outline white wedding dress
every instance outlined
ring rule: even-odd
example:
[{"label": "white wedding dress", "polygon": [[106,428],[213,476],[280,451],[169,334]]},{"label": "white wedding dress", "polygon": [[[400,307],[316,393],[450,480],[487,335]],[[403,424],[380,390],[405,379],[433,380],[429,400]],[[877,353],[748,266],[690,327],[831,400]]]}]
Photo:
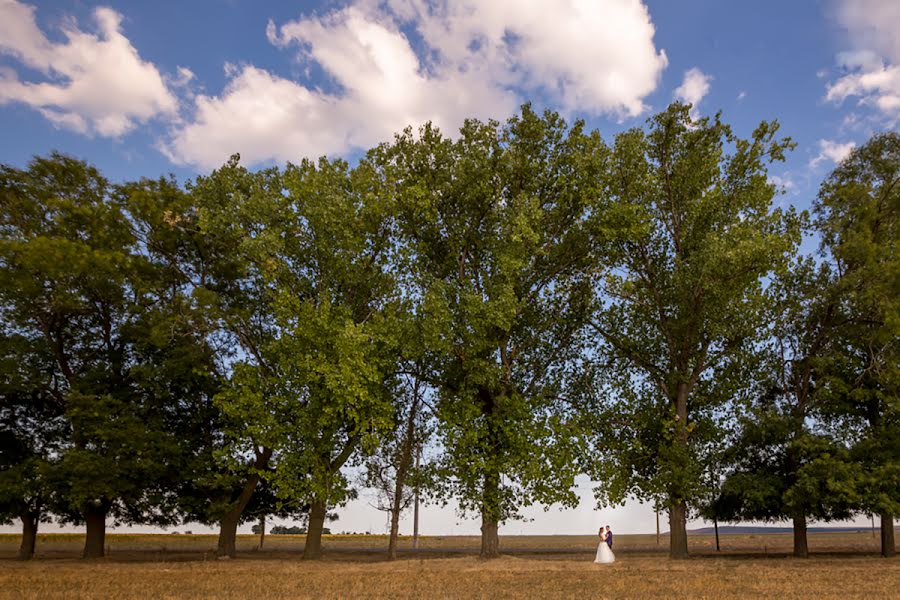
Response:
[{"label": "white wedding dress", "polygon": [[608,564],[615,562],[615,556],[613,552],[606,542],[606,535],[602,536],[596,554],[595,563]]}]

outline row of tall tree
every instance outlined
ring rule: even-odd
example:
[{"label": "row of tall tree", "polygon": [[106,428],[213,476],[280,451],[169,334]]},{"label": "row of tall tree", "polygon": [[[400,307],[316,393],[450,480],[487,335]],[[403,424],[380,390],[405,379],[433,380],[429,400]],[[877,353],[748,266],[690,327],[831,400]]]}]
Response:
[{"label": "row of tall tree", "polygon": [[[893,519],[900,509],[900,433],[897,401],[900,263],[896,241],[900,188],[900,135],[880,134],[855,152],[825,180],[811,215],[781,206],[766,169],[793,146],[767,121],[744,140],[717,116],[694,119],[687,106],[677,104],[607,144],[598,132],[526,106],[506,123],[467,121],[454,140],[428,124],[371,150],[353,166],[336,158],[249,172],[235,156],[220,168],[183,186],[171,178],[112,184],[87,163],[55,153],[0,172],[0,517],[23,521],[22,558],[33,555],[38,523],[51,519],[86,526],[85,557],[103,556],[106,523],[172,524],[184,521],[219,524],[218,553],[234,556],[237,525],[267,515],[303,518],[308,526],[303,556],[317,559],[325,522],[365,484],[383,491],[392,520],[390,555],[396,557],[396,533],[412,486],[482,519],[482,557],[499,555],[499,526],[533,503],[575,505],[574,478],[584,472],[599,482],[596,492],[601,507],[638,498],[669,510],[672,558],[687,557],[686,520],[697,514],[721,520],[794,520],[796,554],[806,555],[806,519],[837,519],[864,512],[882,515],[882,553],[893,554]],[[802,239],[819,251],[801,253]],[[415,459],[424,445],[425,466]]]}]

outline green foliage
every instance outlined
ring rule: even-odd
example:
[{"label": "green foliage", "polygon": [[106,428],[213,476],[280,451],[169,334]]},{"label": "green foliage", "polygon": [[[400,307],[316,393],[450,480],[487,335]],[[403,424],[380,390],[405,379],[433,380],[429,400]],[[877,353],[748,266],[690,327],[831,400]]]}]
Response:
[{"label": "green foliage", "polygon": [[654,501],[664,496],[669,507],[700,499],[709,484],[708,471],[722,447],[724,408],[739,393],[765,318],[764,278],[782,269],[799,239],[799,219],[791,212],[773,208],[774,187],[767,182],[767,164],[782,160],[792,142],[777,138],[778,124],[762,122],[749,139],[739,138],[717,117],[692,120],[686,106],[675,104],[649,121],[649,131],[633,129],[617,136],[593,223],[602,241],[598,261],[610,265],[599,292],[600,307],[593,324],[596,334],[596,378],[584,414],[595,441],[587,469],[601,483],[597,493],[600,504],[616,504],[630,497]]},{"label": "green foliage", "polygon": [[463,511],[478,511],[486,522],[499,522],[515,516],[518,508],[537,502],[574,504],[574,437],[566,411],[564,384],[576,363],[596,272],[590,259],[591,237],[585,224],[590,200],[595,194],[606,150],[598,134],[586,134],[580,121],[570,128],[553,112],[539,116],[527,106],[505,125],[468,120],[454,143],[428,124],[416,136],[409,129],[379,151],[400,199],[401,255],[408,259],[411,290],[422,325],[426,358],[437,393],[438,442],[441,446],[439,497],[456,499]]}]

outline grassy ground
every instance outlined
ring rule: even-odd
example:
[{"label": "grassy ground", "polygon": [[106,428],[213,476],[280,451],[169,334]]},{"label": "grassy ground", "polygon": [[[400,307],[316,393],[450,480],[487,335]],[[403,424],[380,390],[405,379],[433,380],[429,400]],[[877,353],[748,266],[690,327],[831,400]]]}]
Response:
[{"label": "grassy ground", "polygon": [[37,559],[26,564],[13,560],[18,540],[16,535],[0,536],[0,598],[314,598],[491,597],[605,598],[633,597],[698,598],[900,598],[900,559],[887,560],[877,557],[877,542],[868,534],[810,534],[812,558],[805,560],[789,558],[791,535],[722,536],[723,552],[716,554],[712,537],[696,535],[690,539],[693,560],[672,562],[665,557],[665,537],[657,547],[655,536],[617,536],[615,565],[593,565],[596,540],[590,536],[508,536],[500,541],[506,556],[493,562],[477,560],[478,537],[423,537],[423,553],[404,552],[396,563],[384,561],[384,536],[328,536],[325,542],[326,558],[318,563],[298,560],[303,536],[267,536],[264,550],[253,550],[259,538],[241,535],[238,560],[213,560],[214,536],[136,535],[108,535],[110,553],[106,559],[87,561],[78,559],[82,536],[63,534],[41,535]]}]

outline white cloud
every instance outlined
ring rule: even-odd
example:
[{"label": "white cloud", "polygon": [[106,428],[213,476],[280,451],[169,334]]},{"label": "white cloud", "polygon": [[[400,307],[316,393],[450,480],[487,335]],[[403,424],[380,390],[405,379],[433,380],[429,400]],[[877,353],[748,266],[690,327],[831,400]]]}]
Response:
[{"label": "white cloud", "polygon": [[692,105],[692,114],[696,114],[696,108],[700,101],[706,96],[709,91],[712,77],[704,73],[698,68],[694,67],[685,72],[682,83],[674,92],[674,97],[679,100],[688,103]]},{"label": "white cloud", "polygon": [[742,90],[743,91],[740,91],[737,97],[737,100],[740,101],[747,97],[747,92]]},{"label": "white cloud", "polygon": [[139,122],[144,122],[157,115],[174,115],[177,110],[177,100],[154,65],[141,59],[137,51],[120,31],[121,15],[108,8],[95,8],[93,15],[97,30],[96,34],[81,31],[72,20],[62,26],[65,42],[52,43],[36,25],[34,7],[11,0],[0,0],[0,54],[7,54],[25,66],[46,76],[46,81],[22,81],[15,70],[8,68],[0,70],[0,103],[20,102],[32,107],[58,126],[86,134],[116,137],[128,132]]},{"label": "white cloud", "polygon": [[787,174],[779,176],[770,174],[768,177],[768,182],[780,190],[786,193],[795,189],[796,185],[792,178]]},{"label": "white cloud", "polygon": [[854,142],[839,143],[831,140],[822,139],[818,140],[819,154],[809,162],[809,166],[813,169],[826,160],[836,164],[841,162],[848,157],[856,145]]},{"label": "white cloud", "polygon": [[[638,0],[573,0],[550,10],[539,0],[496,0],[490,3],[467,0],[358,0],[347,7],[317,16],[306,16],[279,25],[270,22],[264,33],[273,45],[298,49],[301,61],[319,67],[330,79],[326,91],[246,65],[227,70],[230,81],[220,95],[197,95],[191,120],[174,128],[164,150],[173,161],[207,167],[218,165],[231,153],[239,151],[248,163],[344,153],[389,139],[395,131],[430,120],[452,134],[465,117],[503,118],[512,113],[527,93],[544,92],[565,110],[612,114],[621,117],[638,115],[647,108],[642,100],[654,90],[668,59],[653,43],[654,28],[646,7]],[[414,43],[405,32],[415,30]]]},{"label": "white cloud", "polygon": [[836,5],[837,20],[848,30],[854,50],[840,53],[837,58],[838,66],[845,70],[845,74],[827,86],[826,99],[839,104],[851,97],[857,97],[860,105],[870,107],[894,123],[900,118],[900,3],[895,0],[839,0]]}]

